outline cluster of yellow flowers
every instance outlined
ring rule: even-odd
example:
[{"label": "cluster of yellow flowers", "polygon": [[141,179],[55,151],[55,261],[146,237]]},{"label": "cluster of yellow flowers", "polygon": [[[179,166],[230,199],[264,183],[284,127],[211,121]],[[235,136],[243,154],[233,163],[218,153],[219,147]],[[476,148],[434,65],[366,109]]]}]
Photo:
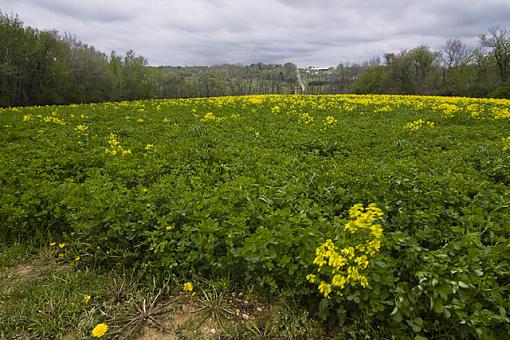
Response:
[{"label": "cluster of yellow flowers", "polygon": [[80,124],[80,125],[77,126],[73,129],[78,133],[82,133],[86,132],[86,131],[88,128],[88,126]]},{"label": "cluster of yellow flowers", "polygon": [[51,253],[53,253],[58,256],[59,259],[61,259],[65,257],[65,251],[64,249],[66,244],[64,243],[60,243],[59,242],[58,247],[56,242],[50,242],[50,245],[49,243]]},{"label": "cluster of yellow flowers", "polygon": [[[381,243],[380,239],[383,234],[383,228],[377,221],[381,220],[384,215],[381,209],[374,204],[370,204],[366,209],[362,204],[356,204],[349,211],[349,221],[344,228],[352,234],[363,232],[367,240],[356,245],[339,248],[330,238],[316,249],[316,256],[313,262],[317,267],[317,274],[310,274],[305,277],[309,282],[317,285],[320,293],[325,297],[329,297],[334,288],[338,289],[337,294],[348,285],[353,287],[359,284],[363,287],[368,286],[368,280],[364,273],[369,264],[369,257],[374,255],[380,251]],[[328,278],[325,280],[319,280],[317,276],[321,273]]]},{"label": "cluster of yellow flowers", "polygon": [[275,114],[276,114],[280,113],[281,109],[280,110],[280,106],[275,106],[271,108],[271,112]]},{"label": "cluster of yellow flowers", "polygon": [[337,123],[337,119],[335,117],[331,116],[328,116],[324,119],[323,124],[325,128],[326,128],[335,126]]},{"label": "cluster of yellow flowers", "polygon": [[[60,259],[65,259],[66,257],[65,248],[66,244],[64,243],[58,243],[58,246],[56,242],[51,242],[50,241],[49,246],[50,253],[56,256]],[[81,257],[79,255],[75,255],[77,256],[74,256],[74,260],[77,262],[80,261]]]},{"label": "cluster of yellow flowers", "polygon": [[436,106],[432,108],[436,110],[443,114],[444,118],[450,118],[454,117],[457,112],[461,110],[461,108],[455,104],[443,103]]},{"label": "cluster of yellow flowers", "polygon": [[417,120],[412,122],[407,123],[404,127],[404,128],[412,130],[417,130],[424,126],[427,126],[433,128],[435,127],[435,123],[431,121],[427,121],[420,118],[420,119]]},{"label": "cluster of yellow flowers", "polygon": [[201,120],[203,122],[212,122],[218,119],[217,118],[212,112],[207,112]]},{"label": "cluster of yellow flowers", "polygon": [[[50,115],[46,116],[39,114],[37,116],[42,122],[47,123],[53,123],[59,125],[65,125],[66,123],[63,118],[58,118],[58,113],[54,111]],[[33,115],[31,114],[26,114],[24,115],[23,116],[22,121],[25,122],[33,121]],[[31,108],[32,109],[35,107]]]},{"label": "cluster of yellow flowers", "polygon": [[298,122],[302,124],[312,124],[314,123],[314,119],[310,114],[305,112],[306,113],[302,113],[299,117]]},{"label": "cluster of yellow flowers", "polygon": [[111,156],[121,155],[125,156],[132,155],[131,149],[124,150],[122,146],[121,147],[120,142],[117,135],[113,133],[110,133],[108,143],[110,144],[110,148],[105,149],[105,153]]},{"label": "cluster of yellow flowers", "polygon": [[64,125],[66,124],[64,120],[60,118],[55,115],[51,115],[53,116],[49,116],[43,117],[43,122],[48,123],[53,123],[59,125]]},{"label": "cluster of yellow flowers", "polygon": [[389,106],[390,105],[386,105],[384,106],[383,106],[374,110],[374,112],[381,113],[386,113],[390,112],[394,110],[395,109]]},{"label": "cluster of yellow flowers", "polygon": [[506,107],[494,107],[492,110],[492,116],[496,119],[510,119],[510,109]]},{"label": "cluster of yellow flowers", "polygon": [[480,105],[476,104],[470,104],[465,107],[466,112],[468,113],[471,118],[478,118],[480,117],[480,113],[483,112],[483,108]]}]

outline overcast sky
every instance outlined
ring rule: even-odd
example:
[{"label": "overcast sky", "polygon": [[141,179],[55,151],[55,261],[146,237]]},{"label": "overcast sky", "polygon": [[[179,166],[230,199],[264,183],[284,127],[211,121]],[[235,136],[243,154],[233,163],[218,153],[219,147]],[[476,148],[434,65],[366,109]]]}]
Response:
[{"label": "overcast sky", "polygon": [[9,14],[17,14],[26,25],[42,29],[54,29],[75,34],[78,39],[108,53],[112,50],[122,53],[132,49],[147,58],[150,65],[208,65],[226,63],[282,63],[290,61],[299,65],[332,66],[342,62],[362,61],[389,52],[394,52],[424,44],[437,49],[449,38],[460,38],[473,45],[478,44],[478,35],[495,26],[510,28],[510,0],[436,0],[416,1],[392,0],[186,0],[0,0],[0,11]]}]

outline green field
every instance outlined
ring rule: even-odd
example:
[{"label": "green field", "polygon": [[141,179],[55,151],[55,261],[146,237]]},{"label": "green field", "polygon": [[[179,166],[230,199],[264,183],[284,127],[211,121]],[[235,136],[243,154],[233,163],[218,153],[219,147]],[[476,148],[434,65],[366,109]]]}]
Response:
[{"label": "green field", "polygon": [[[226,291],[242,289],[263,298],[293,301],[322,323],[327,334],[343,334],[340,329],[371,330],[373,336],[381,338],[463,337],[510,338],[510,101],[457,98],[402,96],[267,96],[257,96],[143,101],[80,105],[9,108],[0,111],[0,240],[4,245],[19,244],[42,249],[59,264],[79,270],[130,270],[161,283],[173,276],[177,282],[193,281],[195,289],[201,288],[196,277],[223,283]],[[365,256],[369,264],[324,265],[319,273],[315,251],[331,239],[337,249],[353,248],[357,253],[349,261]],[[357,204],[377,206],[383,214],[352,232],[345,226],[356,219],[348,210]],[[0,329],[3,319],[6,338],[27,332],[28,324],[14,325],[5,312],[0,312]],[[372,225],[381,225],[380,249],[369,254],[357,247],[374,236]],[[345,285],[331,283],[333,275],[341,273],[347,280]],[[367,280],[364,284],[348,272],[349,265]],[[330,284],[331,294],[318,290],[319,283]],[[12,299],[12,293],[1,292],[0,301]],[[94,321],[108,323],[108,316],[100,315]],[[306,277],[311,274],[317,275],[314,284]]]}]

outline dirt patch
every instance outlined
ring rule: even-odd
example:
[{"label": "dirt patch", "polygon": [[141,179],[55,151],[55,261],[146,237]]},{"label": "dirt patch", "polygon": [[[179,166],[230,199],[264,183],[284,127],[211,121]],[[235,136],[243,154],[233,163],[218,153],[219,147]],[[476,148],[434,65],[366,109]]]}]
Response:
[{"label": "dirt patch", "polygon": [[[242,293],[231,293],[216,301],[217,302],[204,301],[204,297],[199,297],[179,299],[164,315],[160,315],[158,319],[159,325],[146,325],[137,339],[142,340],[169,339],[169,340],[186,338],[195,339],[218,339],[226,335],[235,334],[237,330],[245,328],[248,323],[256,324],[258,321],[263,323],[268,320],[269,310],[268,306],[260,303],[249,298]],[[162,331],[161,328],[165,328],[168,332]]]},{"label": "dirt patch", "polygon": [[186,338],[199,339],[208,339],[219,338],[220,332],[220,327],[216,323],[214,319],[203,313],[204,310],[195,301],[190,299],[190,300],[181,301],[175,308],[159,319],[160,325],[164,327],[168,332],[163,331],[156,326],[152,325],[146,325],[137,340],[153,340],[160,339],[169,340]]},{"label": "dirt patch", "polygon": [[142,331],[140,336],[137,337],[138,340],[175,340],[180,338],[176,335],[163,332],[162,332],[153,328],[149,326],[145,326]]},{"label": "dirt patch", "polygon": [[20,264],[10,268],[6,268],[3,276],[7,279],[24,279],[33,277],[37,276],[37,271],[33,265],[31,264]]}]

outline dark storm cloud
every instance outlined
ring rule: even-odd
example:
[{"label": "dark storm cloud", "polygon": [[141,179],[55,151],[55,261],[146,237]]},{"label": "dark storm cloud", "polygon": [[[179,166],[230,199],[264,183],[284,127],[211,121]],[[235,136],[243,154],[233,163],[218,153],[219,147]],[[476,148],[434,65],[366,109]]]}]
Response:
[{"label": "dark storm cloud", "polygon": [[229,63],[251,63],[255,62],[276,63],[292,61],[301,65],[329,66],[348,61],[360,61],[389,52],[394,52],[424,44],[436,49],[443,45],[448,38],[462,38],[466,43],[477,44],[479,35],[494,26],[510,27],[510,2],[506,0],[484,0],[447,1],[441,0],[418,1],[388,0],[384,1],[332,0],[197,0],[190,1],[172,0],[131,0],[89,1],[39,0],[0,0],[0,10],[7,13],[17,13],[27,25],[73,33],[80,39],[106,52],[114,50],[122,53],[131,48],[148,58],[150,64],[187,65]]}]

